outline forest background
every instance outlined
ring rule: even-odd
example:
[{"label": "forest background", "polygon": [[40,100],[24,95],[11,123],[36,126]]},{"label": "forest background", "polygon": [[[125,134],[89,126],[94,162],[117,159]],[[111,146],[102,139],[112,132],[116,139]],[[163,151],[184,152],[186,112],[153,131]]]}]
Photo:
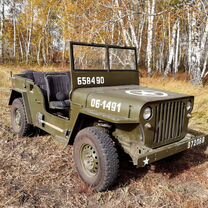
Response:
[{"label": "forest background", "polygon": [[102,0],[98,1],[86,0],[75,1],[71,0],[0,0],[0,63],[29,64],[47,65],[58,64],[68,64],[69,60],[69,41],[79,41],[91,43],[103,43],[130,46],[135,46],[138,51],[138,59],[139,67],[145,69],[148,75],[152,76],[155,72],[165,75],[181,73],[185,72],[193,83],[199,85],[203,85],[208,75],[207,67],[208,55],[208,4],[207,0],[134,0],[130,1],[126,0]]}]

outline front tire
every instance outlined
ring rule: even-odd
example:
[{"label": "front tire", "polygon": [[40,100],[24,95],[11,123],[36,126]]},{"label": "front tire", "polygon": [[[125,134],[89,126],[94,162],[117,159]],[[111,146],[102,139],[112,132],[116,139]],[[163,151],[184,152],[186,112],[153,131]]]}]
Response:
[{"label": "front tire", "polygon": [[17,98],[13,101],[11,109],[11,120],[13,132],[17,134],[21,137],[28,136],[31,134],[32,134],[33,130],[32,125],[30,125],[27,121],[26,113],[25,111],[24,104],[22,98]]},{"label": "front tire", "polygon": [[115,147],[114,143],[109,134],[100,127],[89,127],[80,131],[77,135],[75,139],[73,150],[73,154],[76,168],[80,176],[83,180],[97,191],[103,191],[109,188],[115,181],[117,177],[119,166],[119,161],[117,151]]}]

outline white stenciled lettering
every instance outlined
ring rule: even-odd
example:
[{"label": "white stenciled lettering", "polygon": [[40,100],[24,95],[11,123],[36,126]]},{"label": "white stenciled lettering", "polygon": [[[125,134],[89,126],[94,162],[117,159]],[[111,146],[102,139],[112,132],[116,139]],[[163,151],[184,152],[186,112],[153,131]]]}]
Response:
[{"label": "white stenciled lettering", "polygon": [[79,86],[82,85],[86,86],[87,85],[101,85],[105,83],[105,81],[104,77],[77,77],[77,83]]},{"label": "white stenciled lettering", "polygon": [[193,140],[188,142],[188,148],[191,148],[205,143],[205,137],[201,137],[197,138]]},{"label": "white stenciled lettering", "polygon": [[116,112],[120,112],[121,110],[121,108],[122,104],[120,103],[115,102],[111,101],[96,99],[92,98],[94,99],[91,99],[91,104],[90,102],[91,107],[98,109],[108,110],[109,111]]}]

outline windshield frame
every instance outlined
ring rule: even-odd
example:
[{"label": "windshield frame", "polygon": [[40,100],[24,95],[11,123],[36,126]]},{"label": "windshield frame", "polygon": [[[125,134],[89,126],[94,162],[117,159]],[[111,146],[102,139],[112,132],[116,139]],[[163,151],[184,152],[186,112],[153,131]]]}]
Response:
[{"label": "windshield frame", "polygon": [[[70,56],[71,60],[70,62],[71,66],[71,70],[74,71],[83,71],[81,72],[88,71],[92,71],[90,72],[96,71],[94,72],[99,71],[107,72],[114,71],[138,71],[137,54],[137,52],[136,47],[119,46],[115,45],[99,44],[92,43],[92,44],[81,42],[77,42],[71,41],[70,44]],[[75,46],[84,46],[101,48],[105,48],[106,49],[106,53],[107,69],[76,69],[75,66],[74,48],[74,46]],[[110,64],[110,57],[109,50],[111,49],[119,49],[130,50],[134,51],[135,59],[135,69],[111,69]]]}]

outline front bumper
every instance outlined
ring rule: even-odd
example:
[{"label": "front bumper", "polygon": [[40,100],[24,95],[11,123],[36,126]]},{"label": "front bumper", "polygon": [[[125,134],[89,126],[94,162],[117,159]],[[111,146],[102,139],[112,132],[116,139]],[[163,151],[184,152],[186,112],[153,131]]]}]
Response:
[{"label": "front bumper", "polygon": [[167,145],[154,149],[152,149],[148,152],[144,154],[141,155],[141,157],[139,157],[137,163],[137,167],[143,167],[154,162],[159,160],[170,156],[186,150],[189,149],[199,146],[203,145],[207,146],[208,144],[208,135],[206,135],[200,132],[193,130],[189,129],[188,132],[185,137],[181,140],[177,142]]}]

